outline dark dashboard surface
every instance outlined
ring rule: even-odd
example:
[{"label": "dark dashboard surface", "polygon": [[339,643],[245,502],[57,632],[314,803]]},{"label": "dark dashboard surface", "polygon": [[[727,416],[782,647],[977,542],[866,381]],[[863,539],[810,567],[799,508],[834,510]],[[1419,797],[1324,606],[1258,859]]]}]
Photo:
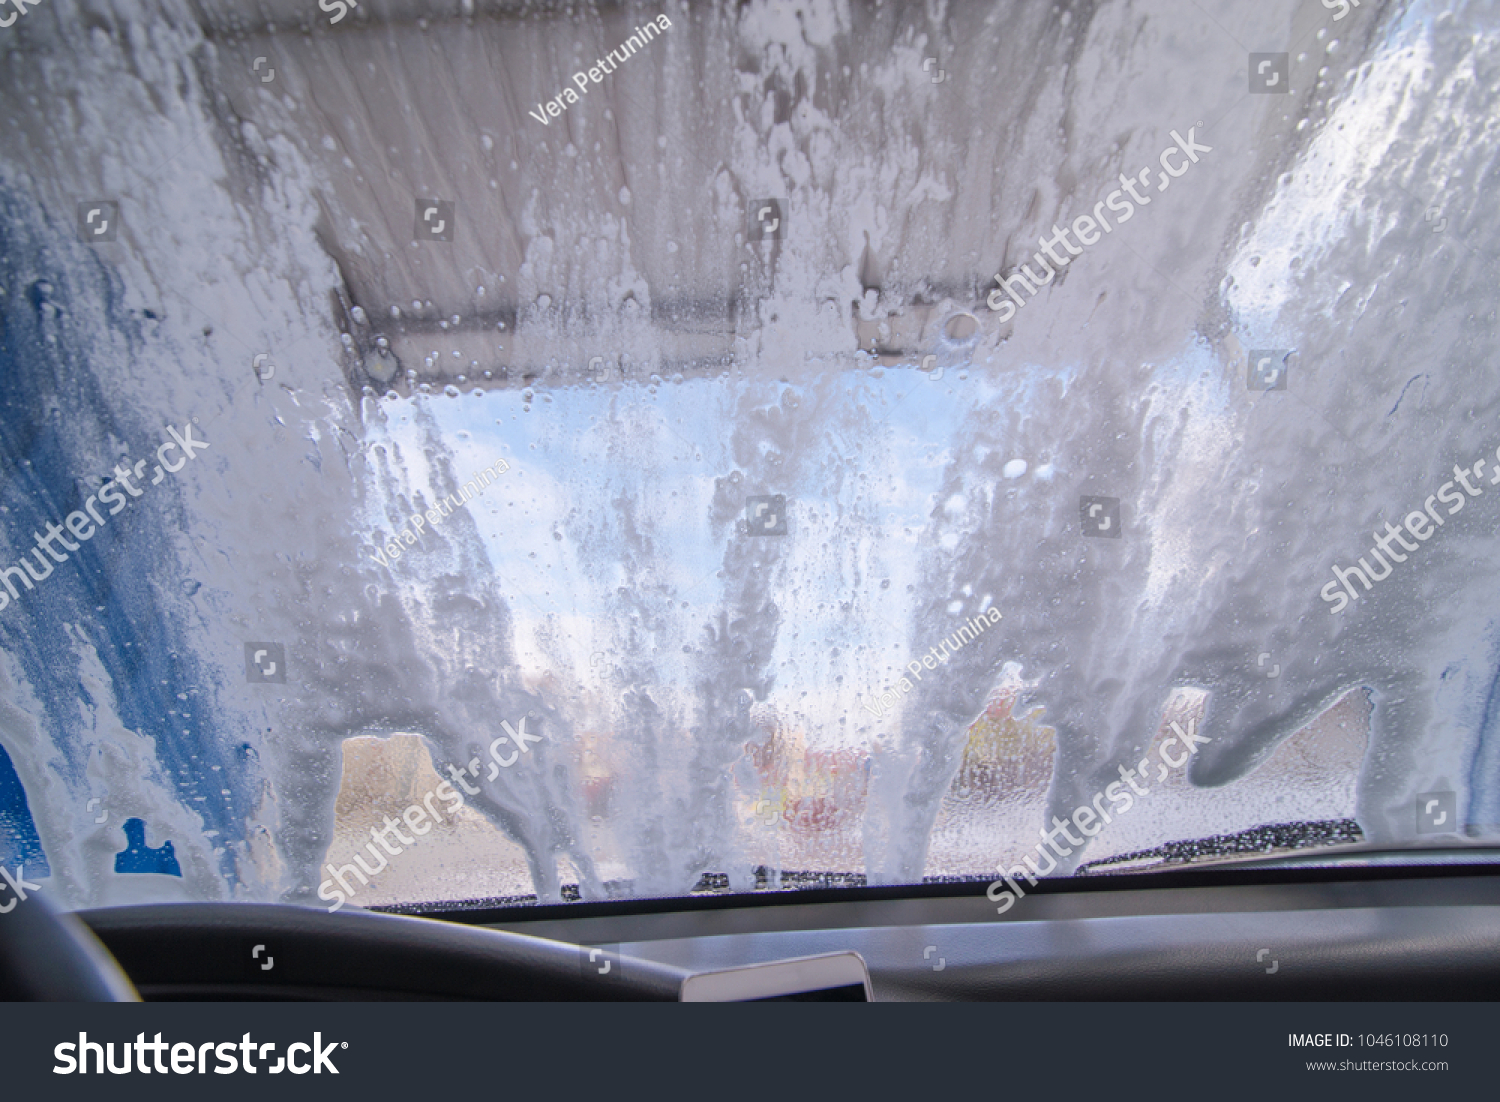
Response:
[{"label": "dark dashboard surface", "polygon": [[[1161,874],[1063,885],[993,918],[981,890],[956,884],[925,898],[790,901],[786,897],[712,900],[630,915],[617,906],[536,909],[534,913],[448,915],[437,921],[373,913],[330,915],[315,909],[239,904],[195,904],[111,909],[82,913],[147,998],[396,999],[670,999],[689,973],[844,950],[858,951],[868,964],[876,1000],[1488,1000],[1500,993],[1500,876],[1483,868],[1306,870],[1218,875]],[[588,962],[615,961],[602,972]],[[268,946],[251,960],[254,943]]]}]

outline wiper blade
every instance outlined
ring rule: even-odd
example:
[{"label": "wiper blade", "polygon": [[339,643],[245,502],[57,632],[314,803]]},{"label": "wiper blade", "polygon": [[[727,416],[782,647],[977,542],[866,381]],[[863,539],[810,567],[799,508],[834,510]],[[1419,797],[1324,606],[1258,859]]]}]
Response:
[{"label": "wiper blade", "polygon": [[1189,865],[1246,868],[1384,865],[1478,864],[1500,862],[1500,843],[1494,840],[1438,837],[1395,845],[1367,841],[1354,819],[1264,825],[1237,833],[1169,843],[1150,849],[1087,863],[1077,870],[1077,875],[1115,874],[1156,871]]},{"label": "wiper blade", "polygon": [[1077,870],[1078,875],[1156,870],[1170,866],[1265,859],[1271,856],[1311,848],[1325,850],[1363,843],[1364,837],[1356,821],[1352,819],[1264,824],[1241,832],[1166,843],[1156,847],[1086,863]]},{"label": "wiper blade", "polygon": [[1366,842],[1298,853],[1286,853],[1261,857],[1225,858],[1204,862],[1219,867],[1260,868],[1414,866],[1500,863],[1500,845],[1492,841],[1451,839],[1432,842],[1415,842],[1398,846]]}]

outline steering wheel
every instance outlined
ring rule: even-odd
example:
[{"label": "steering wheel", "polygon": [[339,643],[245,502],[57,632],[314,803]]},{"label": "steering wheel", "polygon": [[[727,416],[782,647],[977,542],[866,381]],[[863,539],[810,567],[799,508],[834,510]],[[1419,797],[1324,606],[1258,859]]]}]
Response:
[{"label": "steering wheel", "polygon": [[40,895],[28,893],[24,899],[11,898],[0,916],[0,1001],[127,1002],[141,1001],[137,991],[108,950],[76,916],[58,911]]}]

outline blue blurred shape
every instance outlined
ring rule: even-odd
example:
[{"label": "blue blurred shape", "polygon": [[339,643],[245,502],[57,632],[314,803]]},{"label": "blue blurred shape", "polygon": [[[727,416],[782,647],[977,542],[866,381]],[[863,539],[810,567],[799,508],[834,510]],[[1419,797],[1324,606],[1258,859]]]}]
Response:
[{"label": "blue blurred shape", "polygon": [[12,867],[23,864],[33,869],[33,874],[44,878],[52,874],[44,854],[22,784],[4,747],[0,745],[0,863]]},{"label": "blue blurred shape", "polygon": [[181,871],[170,840],[166,840],[160,848],[154,850],[146,845],[145,838],[146,826],[145,821],[139,818],[130,818],[123,824],[127,840],[127,848],[116,855],[115,864],[115,873],[151,873],[181,876]]}]

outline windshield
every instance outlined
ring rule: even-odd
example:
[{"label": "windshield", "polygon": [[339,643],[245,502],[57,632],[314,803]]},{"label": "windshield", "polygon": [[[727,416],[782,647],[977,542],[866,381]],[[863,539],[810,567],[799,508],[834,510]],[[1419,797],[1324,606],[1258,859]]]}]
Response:
[{"label": "windshield", "polygon": [[0,370],[0,863],[70,907],[175,899],[292,900],[326,907],[637,897],[969,879],[1003,906],[1037,877],[1360,844],[1399,851],[1480,842],[1500,831],[1496,567],[1500,488],[1493,191],[1500,14],[1463,2],[747,3],[580,5],[404,0],[152,0],[100,8],[53,0],[0,20]]}]

